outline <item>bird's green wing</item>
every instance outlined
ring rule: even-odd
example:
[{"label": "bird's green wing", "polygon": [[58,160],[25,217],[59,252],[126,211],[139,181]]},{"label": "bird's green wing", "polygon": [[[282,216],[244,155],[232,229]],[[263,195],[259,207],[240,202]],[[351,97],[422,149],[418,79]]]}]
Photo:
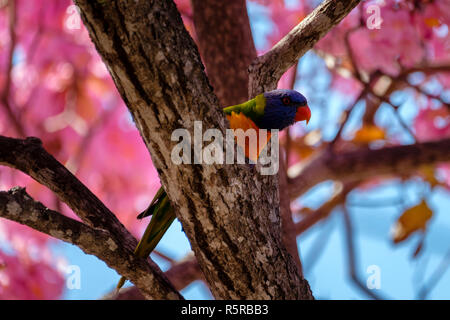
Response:
[{"label": "bird's green wing", "polygon": [[158,205],[153,212],[151,220],[142,238],[138,244],[135,250],[135,254],[140,257],[146,257],[151,253],[174,220],[176,216],[168,198],[166,194],[163,199]]},{"label": "bird's green wing", "polygon": [[153,214],[163,199],[167,198],[167,195],[163,187],[161,186],[155,195],[148,208],[141,213],[137,216],[137,219],[141,219],[148,216]]},{"label": "bird's green wing", "polygon": [[[149,256],[161,239],[176,217],[167,195],[162,187],[158,191],[151,203],[148,209],[141,213],[138,217],[142,218],[152,214],[152,218],[134,252],[135,256],[143,258]],[[123,276],[117,285],[117,291],[121,288],[127,279]]]},{"label": "bird's green wing", "polygon": [[223,109],[224,113],[231,116],[232,112],[239,114],[242,113],[249,118],[254,121],[259,117],[263,115],[266,104],[266,100],[263,94],[261,94],[250,100],[241,104],[236,105],[227,107]]}]

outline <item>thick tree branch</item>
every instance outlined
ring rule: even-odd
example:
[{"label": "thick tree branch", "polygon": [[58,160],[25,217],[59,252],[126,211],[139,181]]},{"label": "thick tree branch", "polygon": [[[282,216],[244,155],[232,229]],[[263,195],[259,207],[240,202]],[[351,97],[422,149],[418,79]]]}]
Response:
[{"label": "thick tree branch", "polygon": [[[193,282],[197,280],[201,280],[205,281],[204,277],[198,264],[194,256],[190,252],[186,257],[179,261],[173,264],[165,273],[165,274],[169,280],[174,286],[179,291],[183,289]],[[136,286],[126,288],[122,289],[119,293],[113,292],[106,295],[103,299],[114,300],[141,300],[144,298]]]},{"label": "thick tree branch", "polygon": [[85,253],[94,255],[121,274],[132,280],[140,286],[141,290],[146,297],[165,299],[178,299],[182,297],[168,284],[168,280],[162,275],[153,271],[152,266],[141,259],[136,259],[133,252],[118,244],[112,240],[111,236],[107,231],[93,228],[47,208],[39,202],[34,201],[26,192],[24,188],[14,188],[7,192],[0,191],[0,216],[7,219],[23,224],[61,240],[79,246]]},{"label": "thick tree branch", "polygon": [[320,40],[330,29],[336,25],[355,7],[362,1],[360,0],[326,0],[320,5],[293,29],[270,50],[265,54],[257,58],[250,66],[250,86],[249,88],[250,96],[254,96],[262,92],[275,89],[280,78],[288,69]]},{"label": "thick tree branch", "polygon": [[209,0],[192,0],[193,12],[193,19],[198,40],[199,49],[207,70],[208,77],[221,104],[225,106],[237,104],[247,100],[248,89],[248,74],[247,69],[250,64],[256,57],[256,50],[254,44],[247,12],[246,4],[246,0],[229,0],[225,1]]},{"label": "thick tree branch", "polygon": [[326,180],[334,180],[349,181],[362,180],[381,175],[403,174],[407,174],[418,169],[422,165],[450,161],[450,138],[442,140],[401,146],[387,147],[375,150],[367,149],[341,153],[337,153],[327,150],[322,153],[302,166],[296,177],[290,180],[290,193],[291,199],[297,198],[309,189],[319,183]]}]

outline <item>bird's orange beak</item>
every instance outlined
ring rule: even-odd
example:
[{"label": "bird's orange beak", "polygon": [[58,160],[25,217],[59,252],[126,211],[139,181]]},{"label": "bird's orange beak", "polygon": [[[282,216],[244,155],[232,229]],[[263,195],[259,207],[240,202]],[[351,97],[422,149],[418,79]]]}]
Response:
[{"label": "bird's orange beak", "polygon": [[311,116],[311,112],[308,105],[305,106],[297,108],[297,111],[295,117],[295,121],[301,121],[306,120],[307,125],[309,121]]}]

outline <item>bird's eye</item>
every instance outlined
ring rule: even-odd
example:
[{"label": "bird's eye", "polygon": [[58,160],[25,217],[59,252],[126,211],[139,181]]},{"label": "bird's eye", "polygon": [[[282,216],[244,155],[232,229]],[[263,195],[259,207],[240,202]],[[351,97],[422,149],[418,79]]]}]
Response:
[{"label": "bird's eye", "polygon": [[289,105],[291,103],[291,99],[288,97],[284,97],[283,96],[282,101],[284,105]]}]

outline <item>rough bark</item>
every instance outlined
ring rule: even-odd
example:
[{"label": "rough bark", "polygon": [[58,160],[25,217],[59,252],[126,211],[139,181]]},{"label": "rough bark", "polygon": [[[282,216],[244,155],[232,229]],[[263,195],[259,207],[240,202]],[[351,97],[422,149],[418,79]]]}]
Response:
[{"label": "rough bark", "polygon": [[[204,277],[196,260],[194,256],[189,253],[185,258],[180,261],[178,261],[174,264],[164,273],[169,280],[174,286],[179,291],[183,289],[193,282],[199,280],[205,281]],[[135,285],[131,287],[121,289],[119,293],[111,292],[102,299],[113,300],[141,300],[146,299]]]},{"label": "rough bark", "polygon": [[256,52],[252,36],[245,0],[229,0],[225,1],[209,0],[192,0],[193,10],[193,19],[198,40],[198,44],[201,55],[206,67],[208,77],[222,106],[228,106],[243,102],[247,99],[248,89],[248,67],[252,61],[256,58]]},{"label": "rough bark", "polygon": [[442,162],[450,161],[450,139],[447,138],[442,140],[401,146],[387,147],[375,150],[367,149],[341,153],[335,153],[329,150],[316,157],[303,167],[296,177],[290,180],[290,193],[291,199],[295,199],[315,185],[326,180],[358,181],[381,175],[407,175],[416,170],[422,165],[430,165]]},{"label": "rough bark", "polygon": [[26,192],[24,188],[14,188],[7,192],[0,192],[0,216],[7,219],[23,224],[54,237],[69,243],[76,245],[86,253],[95,255],[102,260],[109,266],[133,281],[140,286],[141,291],[145,297],[149,298],[172,299],[178,299],[182,298],[169,283],[166,277],[160,272],[153,271],[151,266],[142,259],[136,259],[132,251],[127,250],[126,246],[122,246],[113,240],[110,233],[105,230],[96,229],[79,222],[47,208],[39,202],[34,201]]},{"label": "rough bark", "polygon": [[195,45],[182,24],[181,18],[172,1],[117,1],[105,2],[77,0],[82,18],[97,48],[109,69],[121,95],[126,103],[149,150],[160,177],[188,237],[195,254],[214,296],[225,299],[300,299],[311,298],[311,293],[305,280],[299,276],[295,264],[282,245],[276,177],[259,177],[255,171],[242,166],[232,165],[175,165],[169,156],[173,145],[170,138],[173,130],[184,126],[192,135],[194,120],[202,120],[204,128],[214,127],[224,132],[226,122],[206,77]]},{"label": "rough bark", "polygon": [[328,0],[323,2],[315,10],[304,19],[284,37],[269,51],[255,60],[250,67],[250,82],[249,91],[251,96],[267,91],[275,89],[280,78],[288,69],[320,40],[330,29],[336,25],[355,7],[362,1],[360,0]]}]

